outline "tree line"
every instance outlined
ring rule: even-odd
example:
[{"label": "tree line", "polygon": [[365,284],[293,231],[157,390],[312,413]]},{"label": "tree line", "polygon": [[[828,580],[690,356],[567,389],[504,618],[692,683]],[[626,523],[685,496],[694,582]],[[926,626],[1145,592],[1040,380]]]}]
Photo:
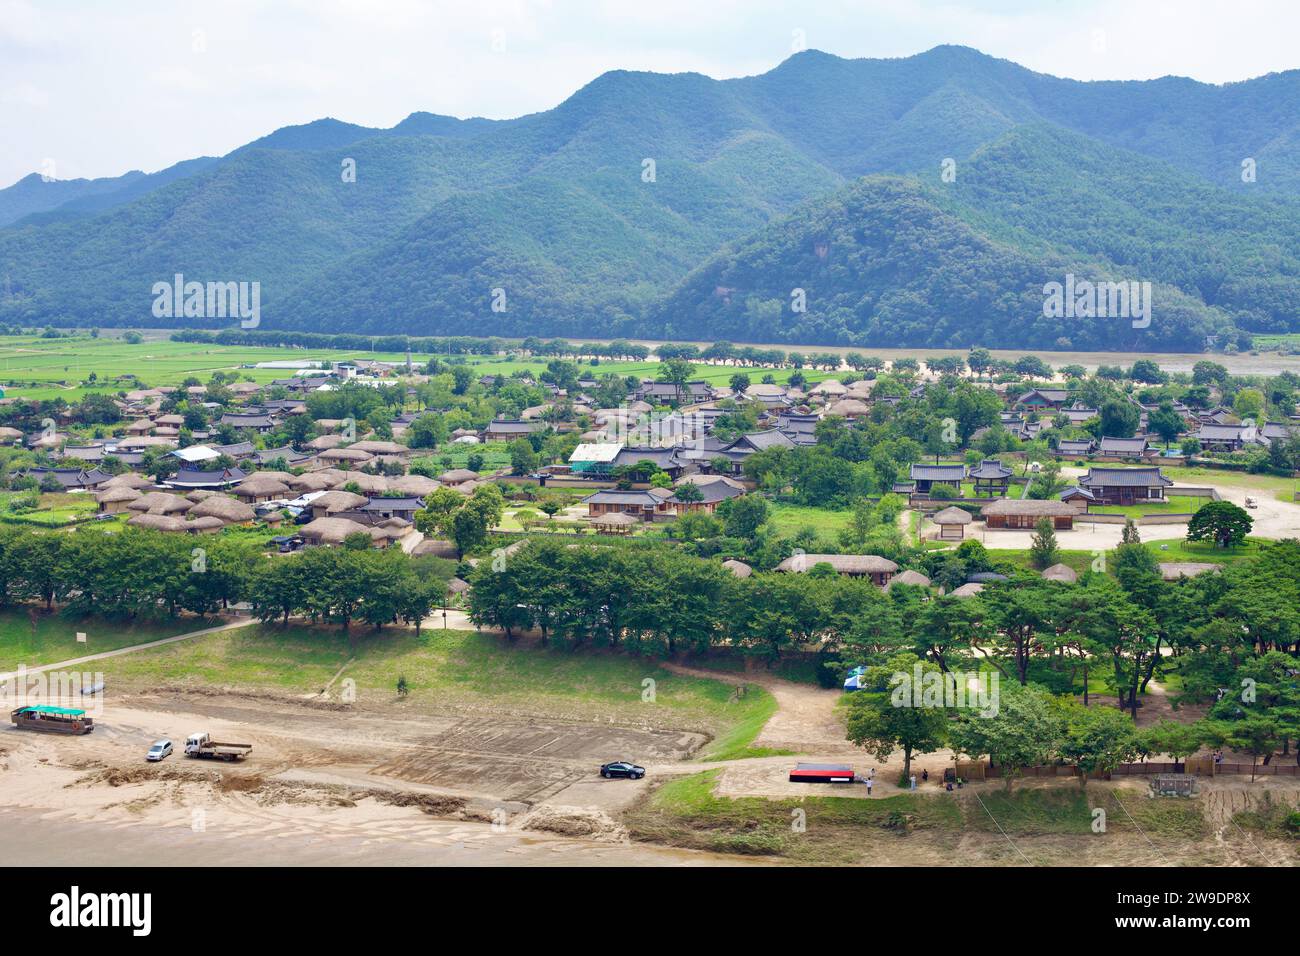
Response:
[{"label": "tree line", "polygon": [[0,525],[0,606],[23,602],[42,602],[48,610],[59,604],[70,616],[101,615],[110,619],[176,617],[183,611],[209,616],[239,602],[249,602],[259,620],[287,622],[292,615],[348,628],[355,620],[377,627],[400,621],[415,626],[444,600],[452,563],[435,559],[411,558],[398,549],[372,550],[368,536],[336,548],[312,548],[291,556],[266,555],[256,544],[219,535],[203,536],[178,535],[131,527],[111,533],[85,527],[70,533],[45,533]]}]

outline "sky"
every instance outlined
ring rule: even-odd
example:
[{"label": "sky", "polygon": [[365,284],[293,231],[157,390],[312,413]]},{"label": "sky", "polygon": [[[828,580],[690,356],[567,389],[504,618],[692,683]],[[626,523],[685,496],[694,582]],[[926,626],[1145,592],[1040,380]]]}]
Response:
[{"label": "sky", "polygon": [[947,43],[966,45],[1044,73],[1084,80],[1147,79],[1173,74],[1221,84],[1300,66],[1300,3],[1295,0],[947,0],[361,0],[0,0],[0,188],[34,171],[62,179],[119,175],[133,168],[151,172],[196,155],[220,155],[278,128],[328,116],[368,126],[390,127],[414,111],[506,118],[551,108],[606,70],[700,71],[719,79],[767,72],[799,48],[815,48],[846,57],[904,57]]}]

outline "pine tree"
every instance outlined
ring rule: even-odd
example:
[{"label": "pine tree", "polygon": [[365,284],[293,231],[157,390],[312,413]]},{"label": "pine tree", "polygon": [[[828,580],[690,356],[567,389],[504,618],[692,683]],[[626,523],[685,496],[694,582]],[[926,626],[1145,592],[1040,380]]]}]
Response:
[{"label": "pine tree", "polygon": [[1043,570],[1058,562],[1059,554],[1059,548],[1053,527],[1051,519],[1042,517],[1037,523],[1035,532],[1031,540],[1030,551],[1031,560],[1035,568]]},{"label": "pine tree", "polygon": [[1141,542],[1139,533],[1135,523],[1131,517],[1127,517],[1123,528],[1121,542],[1123,544],[1136,544]]}]

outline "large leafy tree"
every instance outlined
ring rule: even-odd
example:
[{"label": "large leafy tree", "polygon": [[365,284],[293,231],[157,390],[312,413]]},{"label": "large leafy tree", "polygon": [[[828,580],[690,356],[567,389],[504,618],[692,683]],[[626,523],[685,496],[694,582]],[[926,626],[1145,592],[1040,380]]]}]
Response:
[{"label": "large leafy tree", "polygon": [[1064,722],[1050,695],[1036,686],[1002,685],[998,689],[996,712],[986,715],[968,711],[952,722],[949,732],[949,739],[954,752],[976,758],[987,756],[992,764],[999,768],[1009,791],[1021,767],[1043,765],[1055,755],[1058,741],[1062,735]]},{"label": "large leafy tree", "polygon": [[882,761],[886,760],[897,750],[901,750],[904,758],[902,778],[910,776],[912,757],[917,753],[931,753],[944,745],[948,724],[948,711],[941,701],[937,705],[927,704],[921,695],[922,688],[906,688],[916,693],[900,693],[902,682],[914,682],[917,674],[944,677],[938,667],[911,654],[899,654],[889,660],[886,665],[868,668],[863,680],[864,689],[854,693],[850,699],[846,723],[848,739]]},{"label": "large leafy tree", "polygon": [[1112,772],[1118,765],[1132,759],[1139,752],[1140,743],[1134,722],[1121,711],[1105,706],[1087,707],[1070,701],[1062,707],[1064,726],[1058,750],[1060,757],[1072,762],[1079,768],[1081,786],[1085,787],[1090,773],[1106,774]]},{"label": "large leafy tree", "polygon": [[1229,501],[1211,501],[1201,507],[1189,522],[1186,536],[1189,541],[1213,541],[1216,547],[1236,547],[1244,543],[1253,526],[1253,520],[1245,510]]}]

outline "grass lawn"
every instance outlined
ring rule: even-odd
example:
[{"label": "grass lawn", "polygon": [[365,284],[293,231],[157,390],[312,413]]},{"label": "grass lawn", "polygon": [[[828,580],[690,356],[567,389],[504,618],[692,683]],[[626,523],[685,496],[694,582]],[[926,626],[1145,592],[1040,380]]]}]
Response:
[{"label": "grass lawn", "polygon": [[[97,618],[77,619],[66,618],[59,613],[48,614],[33,606],[0,610],[0,669],[11,671],[22,665],[32,667],[151,641],[214,625],[192,617],[158,622],[114,623]],[[76,641],[78,631],[87,634],[87,642],[83,644]]]},{"label": "grass lawn", "polygon": [[852,514],[851,510],[837,510],[812,506],[805,506],[781,502],[771,502],[770,513],[770,521],[773,528],[778,534],[791,535],[810,527],[820,535],[832,537],[851,520]]},{"label": "grass lawn", "polygon": [[1208,542],[1190,542],[1185,539],[1174,539],[1144,542],[1145,546],[1154,553],[1160,562],[1199,562],[1228,564],[1257,554],[1261,544],[1273,543],[1262,539],[1248,538],[1241,547],[1226,549],[1217,547]]},{"label": "grass lawn", "polygon": [[1270,493],[1279,500],[1294,501],[1293,495],[1300,490],[1300,481],[1280,476],[1223,470],[1198,466],[1193,467],[1177,466],[1162,466],[1163,473],[1180,484],[1196,486],[1217,485],[1243,488]]},{"label": "grass lawn", "polygon": [[[786,856],[800,862],[854,863],[869,851],[869,831],[903,834],[913,829],[954,829],[961,827],[961,812],[956,800],[908,794],[873,800],[815,796],[777,800],[758,798],[719,798],[712,794],[720,771],[714,770],[672,780],[659,787],[624,816],[633,838],[718,852]],[[806,830],[797,833],[790,824],[796,808],[806,814]]]},{"label": "grass lawn", "polygon": [[1088,508],[1091,513],[1124,515],[1135,518],[1143,514],[1193,514],[1211,499],[1191,496],[1170,495],[1163,501],[1128,506],[1112,505],[1093,505]]},{"label": "grass lawn", "polygon": [[[988,555],[992,561],[1035,572],[1039,571],[1032,563],[1029,549],[1000,549],[988,548]],[[1092,563],[1095,559],[1093,552],[1080,550],[1062,550],[1058,559],[1059,563],[1065,564],[1080,574],[1090,569]]]},{"label": "grass lawn", "polygon": [[[105,675],[136,683],[263,687],[298,693],[319,692],[346,662],[345,676],[356,681],[358,700],[394,701],[398,676],[406,677],[411,703],[470,704],[520,712],[695,730],[716,736],[715,745],[736,753],[748,746],[776,707],[770,694],[756,685],[745,685],[743,693],[721,681],[672,674],[652,661],[612,652],[553,650],[509,643],[499,636],[463,631],[424,630],[418,637],[409,629],[353,627],[350,640],[337,628],[256,625],[105,661]],[[652,687],[654,699],[643,700]]]},{"label": "grass lawn", "polygon": [[702,759],[728,760],[752,757],[787,755],[794,751],[772,748],[752,747],[751,744],[777,709],[776,699],[769,693],[754,685],[746,685],[737,700],[745,700],[755,691],[760,692],[760,704],[750,708],[750,712],[727,732],[715,740],[701,755]]}]

